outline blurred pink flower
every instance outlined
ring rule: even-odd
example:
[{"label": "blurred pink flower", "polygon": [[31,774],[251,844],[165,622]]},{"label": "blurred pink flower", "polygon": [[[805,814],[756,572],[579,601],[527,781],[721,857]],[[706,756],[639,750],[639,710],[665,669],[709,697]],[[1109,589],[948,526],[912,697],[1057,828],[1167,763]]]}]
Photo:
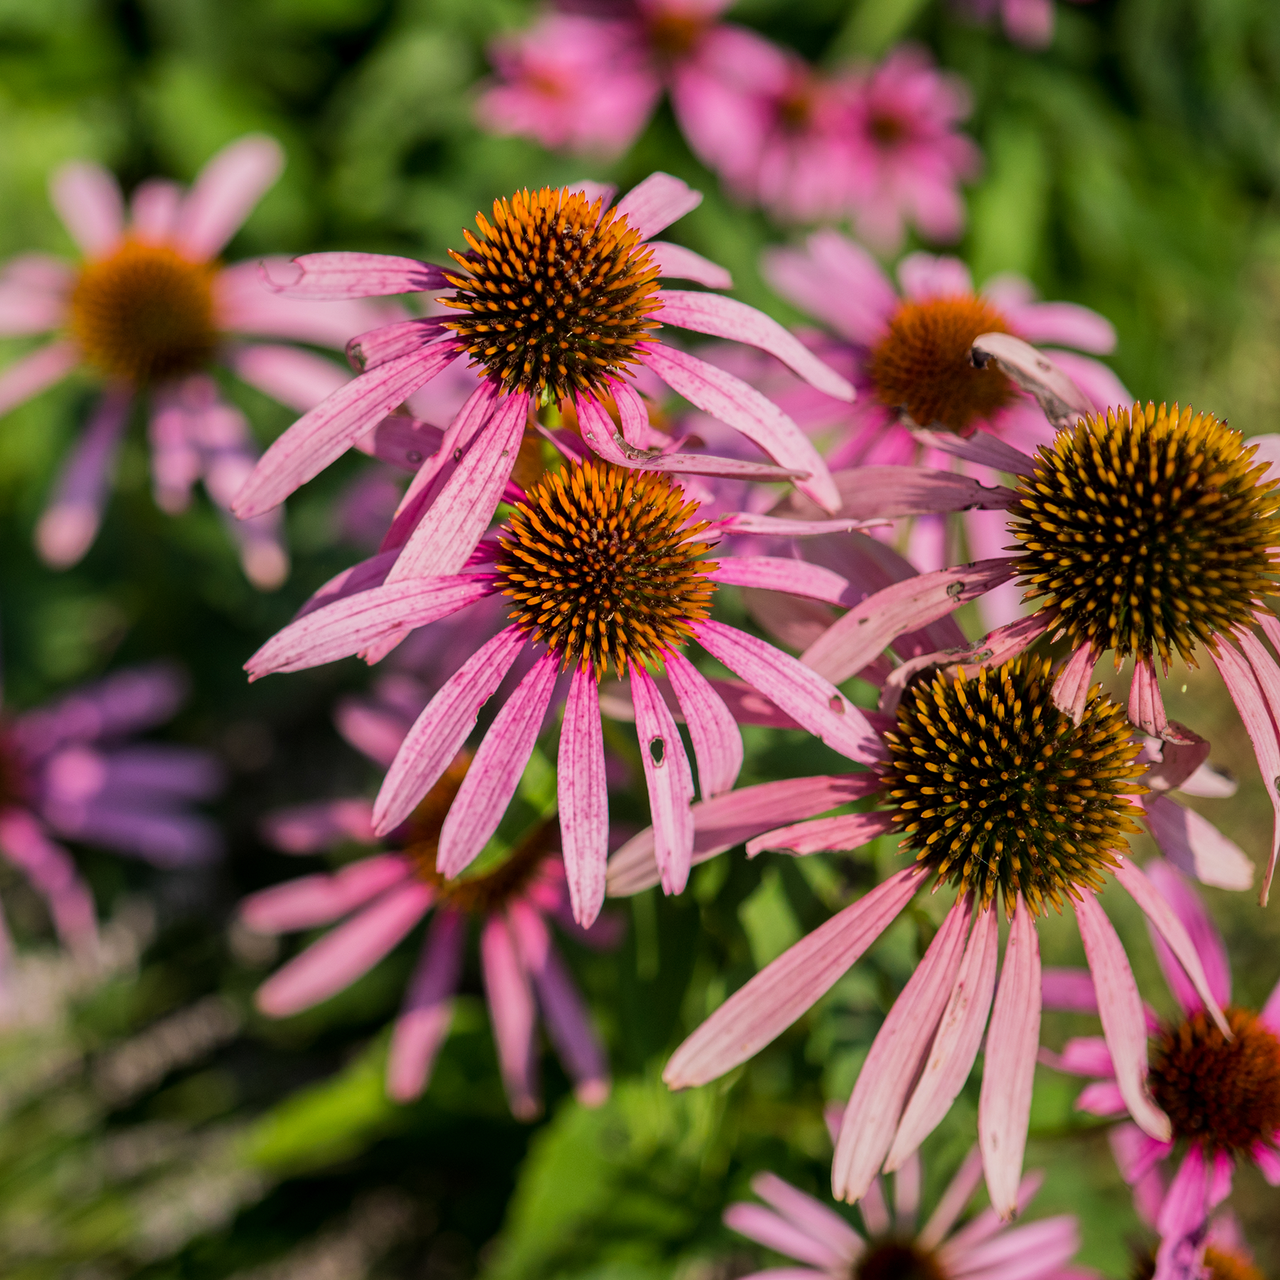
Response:
[{"label": "blurred pink flower", "polygon": [[[81,688],[55,702],[0,722],[0,853],[21,870],[45,900],[58,935],[69,948],[92,952],[97,937],[93,900],[69,853],[50,834],[145,859],[158,867],[175,868],[208,862],[221,852],[220,834],[209,820],[190,811],[190,803],[215,796],[223,784],[217,763],[204,751],[167,744],[142,745],[127,740],[170,719],[186,697],[187,682],[175,668],[163,663],[127,670]],[[0,916],[0,968],[11,949]]]},{"label": "blurred pink flower", "polygon": [[[751,1188],[770,1208],[744,1201],[730,1205],[723,1218],[728,1227],[803,1265],[756,1271],[745,1280],[847,1280],[851,1277],[932,1277],[944,1280],[1089,1280],[1096,1273],[1069,1265],[1080,1245],[1077,1219],[1065,1214],[1012,1228],[989,1208],[956,1229],[956,1224],[981,1180],[982,1161],[976,1148],[969,1153],[923,1227],[917,1226],[922,1174],[919,1157],[912,1154],[897,1172],[892,1214],[878,1176],[858,1202],[866,1237],[828,1206],[768,1172],[753,1177]],[[1025,1209],[1039,1189],[1043,1176],[1037,1172],[1023,1178],[1016,1195],[1019,1212]]]},{"label": "blurred pink flower", "polygon": [[[538,1011],[583,1105],[598,1106],[609,1094],[607,1056],[570,974],[556,950],[546,923],[549,916],[578,941],[605,947],[617,939],[616,923],[606,916],[588,932],[577,927],[569,914],[563,865],[553,852],[555,821],[540,822],[500,866],[482,875],[447,881],[434,868],[443,819],[467,774],[471,756],[464,750],[451,763],[409,819],[391,836],[397,850],[359,858],[336,872],[307,875],[250,895],[239,908],[242,921],[257,933],[276,934],[314,928],[346,919],[282,967],[258,992],[257,1006],[271,1017],[285,1017],[320,1003],[355,982],[383,958],[429,913],[433,912],[419,962],[394,1027],[387,1069],[387,1090],[398,1101],[409,1101],[424,1092],[452,1019],[452,1002],[461,977],[469,917],[479,924],[481,964],[502,1077],[513,1114],[531,1120],[541,1109],[537,1085],[536,1019]],[[288,853],[316,853],[345,839],[374,840],[369,803],[354,799],[280,813],[267,820],[267,836]]]},{"label": "blurred pink flower", "polygon": [[[58,338],[0,372],[0,415],[84,365],[103,378],[106,388],[80,440],[67,460],[37,530],[37,546],[45,561],[60,568],[79,561],[94,541],[105,505],[120,441],[137,395],[149,392],[153,486],[157,503],[170,514],[185,509],[197,479],[224,513],[253,465],[256,450],[244,415],[221,399],[209,370],[219,362],[279,401],[300,410],[309,408],[347,379],[341,367],[299,348],[235,340],[245,334],[341,347],[355,334],[379,321],[379,310],[364,302],[317,307],[284,300],[261,287],[258,262],[221,267],[215,258],[280,172],[284,156],[275,140],[254,134],[229,145],[205,165],[188,195],[172,181],[148,180],[133,193],[128,226],[115,177],[95,164],[72,163],[55,172],[51,186],[53,205],[85,257],[79,267],[42,254],[22,254],[0,270],[0,335],[23,335],[58,330]],[[289,569],[277,512],[243,526],[229,520],[248,578],[262,589],[280,585]]]},{"label": "blurred pink flower", "polygon": [[[1215,1002],[1224,1007],[1232,1035],[1228,1040],[1160,936],[1153,934],[1154,949],[1181,1015],[1165,1023],[1146,1009],[1146,1032],[1154,1039],[1151,1092],[1173,1122],[1171,1138],[1161,1142],[1127,1120],[1113,1134],[1113,1146],[1125,1180],[1140,1187],[1161,1162],[1181,1151],[1181,1160],[1154,1221],[1162,1239],[1154,1277],[1160,1280],[1189,1275],[1185,1259],[1203,1244],[1211,1212],[1230,1193],[1234,1165],[1251,1161],[1273,1186],[1280,1186],[1280,982],[1260,1012],[1231,1003],[1231,975],[1225,944],[1197,892],[1176,870],[1159,860],[1146,867],[1148,877],[1169,904],[1197,950]],[[1114,1062],[1104,1039],[1080,1036],[1068,1042],[1061,1055],[1044,1055],[1058,1069],[1100,1079],[1083,1090],[1075,1105],[1096,1115],[1124,1117],[1129,1109],[1116,1083]],[[1086,975],[1065,969],[1045,975],[1045,1004],[1091,1013],[1097,1008]]]},{"label": "blurred pink flower", "polygon": [[[1054,30],[1054,13],[1053,0],[961,0],[961,6],[980,18],[987,19],[999,13],[1006,35],[1016,43],[1029,48],[1044,48],[1051,43]],[[1093,0],[1071,0],[1077,4],[1091,4]]]}]

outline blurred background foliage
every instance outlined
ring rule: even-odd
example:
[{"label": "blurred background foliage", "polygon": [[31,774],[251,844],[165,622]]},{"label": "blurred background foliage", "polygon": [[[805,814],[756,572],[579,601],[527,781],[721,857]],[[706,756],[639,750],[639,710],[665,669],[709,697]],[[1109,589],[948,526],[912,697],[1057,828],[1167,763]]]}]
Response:
[{"label": "blurred background foliage", "polygon": [[[248,588],[207,505],[173,520],[154,510],[136,432],[102,536],[81,566],[54,576],[34,561],[30,529],[92,389],[73,380],[0,422],[0,612],[7,705],[20,708],[119,662],[176,654],[194,674],[196,694],[171,734],[219,750],[235,779],[221,810],[232,852],[220,868],[166,875],[83,850],[82,863],[108,921],[110,972],[93,977],[51,951],[38,907],[15,875],[0,869],[0,892],[24,951],[12,980],[23,1013],[0,1033],[0,1269],[6,1277],[347,1278],[381,1276],[717,1280],[754,1269],[760,1256],[720,1227],[719,1212],[765,1166],[820,1194],[830,1156],[820,1105],[845,1096],[874,1032],[942,913],[938,899],[920,905],[795,1029],[721,1085],[672,1097],[657,1078],[666,1053],[725,994],[891,865],[889,846],[849,861],[722,858],[699,869],[680,901],[649,893],[615,907],[630,924],[617,954],[570,953],[609,1040],[618,1084],[605,1108],[583,1111],[548,1057],[545,1118],[530,1127],[508,1116],[474,970],[427,1097],[395,1107],[381,1091],[386,1027],[411,962],[412,941],[342,997],[279,1025],[256,1017],[249,999],[276,953],[227,925],[236,899],[297,867],[257,842],[254,822],[273,805],[373,787],[376,779],[330,727],[334,697],[369,678],[355,662],[247,687],[239,663],[315,586],[355,557],[338,539],[331,503],[363,462],[333,467],[290,504],[294,576],[270,597]],[[731,16],[824,65],[879,56],[904,37],[922,41],[973,87],[972,132],[986,156],[960,250],[980,280],[1007,269],[1028,274],[1047,297],[1075,299],[1108,315],[1121,334],[1114,367],[1136,395],[1211,408],[1247,432],[1275,430],[1280,391],[1280,10],[1273,0],[1107,0],[1060,7],[1053,48],[1030,54],[933,0],[742,0]],[[689,153],[665,107],[626,157],[603,169],[478,131],[471,113],[487,40],[532,20],[525,0],[0,0],[0,258],[25,248],[70,249],[46,202],[48,172],[70,157],[98,158],[130,185],[155,172],[187,180],[217,148],[250,129],[274,133],[288,149],[288,169],[231,246],[229,257],[343,247],[439,257],[478,210],[512,188],[591,176],[629,185],[657,167],[686,177],[708,198],[673,234],[734,271],[739,297],[793,320],[755,271],[760,247],[787,234],[728,199]],[[1139,1232],[1097,1126],[1072,1111],[1074,1084],[1045,1070],[1037,1086],[1029,1164],[1049,1172],[1034,1214],[1071,1210],[1082,1216],[1085,1262],[1120,1278]],[[1270,815],[1247,748],[1213,676],[1191,671],[1169,710],[1214,737],[1216,760],[1244,779],[1235,802],[1206,802],[1215,820],[1257,858],[1266,847]],[[1245,896],[1214,895],[1244,1000],[1260,1003],[1280,970],[1280,924]],[[822,748],[762,731],[748,735],[751,779],[831,768]],[[976,1081],[927,1147],[926,1201],[958,1164],[974,1130]],[[1280,1267],[1280,1217],[1262,1182],[1244,1174],[1236,1197],[1269,1274]],[[1145,992],[1167,1001],[1142,929],[1117,910]],[[265,442],[287,425],[287,411],[232,386]],[[1046,961],[1080,960],[1072,930],[1048,927]],[[1063,1016],[1045,1023],[1051,1043],[1073,1029]]]}]

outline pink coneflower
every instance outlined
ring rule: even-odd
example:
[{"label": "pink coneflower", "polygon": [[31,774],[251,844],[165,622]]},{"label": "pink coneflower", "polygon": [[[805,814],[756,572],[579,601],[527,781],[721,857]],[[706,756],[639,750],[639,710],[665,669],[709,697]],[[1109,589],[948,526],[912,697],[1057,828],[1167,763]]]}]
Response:
[{"label": "pink coneflower", "polygon": [[[358,859],[339,871],[305,876],[251,895],[241,906],[241,920],[256,932],[275,934],[313,928],[350,917],[285,965],[258,991],[257,1006],[271,1017],[285,1017],[311,1007],[350,985],[382,959],[429,913],[433,912],[421,957],[394,1028],[387,1071],[387,1092],[401,1102],[423,1093],[451,1021],[453,997],[460,982],[469,917],[479,922],[482,970],[504,1085],[514,1115],[527,1120],[538,1113],[536,1027],[538,1011],[583,1104],[600,1105],[610,1091],[606,1056],[581,997],[552,941],[545,917],[552,916],[585,941],[607,942],[610,931],[599,921],[592,938],[569,920],[563,866],[553,854],[554,822],[541,822],[495,870],[460,880],[446,880],[434,868],[444,818],[467,775],[471,757],[464,750],[452,762],[395,837],[396,850]],[[348,800],[345,814],[328,829],[287,813],[268,826],[290,853],[315,852],[343,838],[372,839],[369,806]]]},{"label": "pink coneflower", "polygon": [[[222,268],[215,258],[281,170],[284,155],[270,137],[250,136],[233,143],[207,163],[188,194],[168,180],[149,180],[134,192],[127,225],[116,179],[97,165],[74,162],[54,174],[51,191],[55,208],[85,257],[78,267],[46,255],[26,254],[9,262],[0,275],[0,333],[25,335],[57,330],[57,340],[11,365],[0,377],[0,413],[6,412],[83,365],[103,379],[105,389],[84,433],[65,464],[37,531],[37,546],[45,561],[62,568],[79,560],[95,540],[122,436],[136,398],[149,393],[153,484],[157,503],[170,514],[185,509],[197,479],[223,511],[252,468],[256,450],[244,416],[220,397],[210,371],[219,363],[292,408],[307,409],[344,381],[343,370],[313,354],[291,347],[238,343],[235,335],[275,337],[339,347],[379,317],[370,304],[316,307],[286,301],[261,288],[255,262]],[[289,568],[276,514],[233,528],[248,578],[262,588],[278,586]]]},{"label": "pink coneflower", "polygon": [[[714,294],[660,289],[663,272],[723,288],[729,281],[724,271],[682,247],[651,241],[652,235],[699,204],[702,197],[676,178],[654,173],[610,209],[605,193],[546,188],[495,202],[492,222],[477,214],[478,236],[465,232],[470,249],[450,268],[367,254],[319,254],[297,259],[293,283],[276,287],[297,297],[348,298],[379,293],[439,290],[447,314],[406,321],[361,336],[353,348],[366,371],[302,418],[270,447],[235,501],[240,516],[259,516],[330,464],[397,405],[460,357],[479,367],[484,379],[446,429],[442,446],[417,474],[385,545],[403,548],[390,580],[454,573],[463,567],[489,522],[512,472],[530,411],[555,401],[572,409],[590,448],[614,463],[662,470],[796,478],[798,486],[825,509],[839,502],[825,465],[813,445],[785,415],[747,383],[661,341],[657,332],[666,323],[767,349],[809,381],[835,396],[852,397],[853,390],[778,324],[746,305]],[[652,456],[647,408],[631,382],[633,368],[647,368],[686,400],[736,428],[774,459],[779,467],[681,454]]]},{"label": "pink coneflower", "polygon": [[[1085,702],[1095,662],[1110,650],[1118,667],[1129,656],[1134,660],[1128,711],[1133,724],[1174,747],[1197,747],[1200,739],[1167,719],[1155,668],[1157,658],[1166,674],[1175,657],[1194,665],[1197,648],[1207,649],[1248,731],[1278,819],[1261,895],[1265,903],[1280,847],[1280,668],[1254,628],[1276,644],[1280,625],[1264,601],[1280,562],[1280,494],[1264,460],[1276,437],[1246,439],[1211,415],[1150,404],[1081,416],[1031,458],[1009,449],[1003,466],[1018,475],[1018,484],[988,504],[1009,509],[1008,535],[1022,545],[1018,555],[992,558],[884,590],[836,622],[803,655],[804,661],[833,681],[842,681],[876,658],[894,636],[949,613],[964,599],[979,597],[992,585],[1014,580],[1039,607],[1020,627],[1016,652],[1047,631],[1067,638],[1072,650],[1054,685],[1054,704],[1078,717]],[[1025,359],[1017,340],[993,333],[982,341],[1007,353],[1001,366],[1016,368]],[[990,452],[983,436],[955,446],[980,458]],[[916,480],[940,494],[934,510],[952,509],[939,482]],[[863,608],[888,624],[869,628],[858,622]],[[951,599],[939,599],[938,589],[957,592]]]},{"label": "pink coneflower", "polygon": [[[57,934],[70,949],[91,950],[96,940],[94,904],[69,852],[52,837],[60,837],[146,859],[160,867],[178,867],[207,862],[221,851],[220,835],[210,821],[188,810],[191,802],[212,797],[222,784],[216,763],[203,751],[170,745],[130,743],[132,737],[171,718],[186,697],[186,681],[168,664],[126,670],[73,692],[55,703],[0,721],[0,852],[22,871],[46,901]],[[0,917],[0,966],[11,947]]]},{"label": "pink coneflower", "polygon": [[[1080,1244],[1076,1217],[1065,1214],[1012,1228],[988,1208],[957,1229],[956,1224],[981,1181],[981,1161],[976,1148],[968,1155],[923,1227],[916,1226],[922,1178],[919,1157],[911,1156],[896,1174],[892,1214],[878,1177],[858,1202],[866,1235],[861,1235],[836,1211],[769,1172],[752,1178],[752,1190],[771,1207],[741,1201],[728,1207],[723,1220],[732,1229],[803,1265],[755,1271],[747,1280],[880,1280],[885,1277],[909,1277],[916,1280],[1081,1280],[1094,1274],[1069,1265]],[[1017,1192],[1018,1208],[1026,1208],[1038,1190],[1043,1176],[1036,1172],[1024,1178]]]},{"label": "pink coneflower", "polygon": [[[1122,944],[1097,900],[1108,871],[1145,911],[1215,1013],[1199,956],[1176,917],[1140,869],[1119,852],[1141,813],[1129,797],[1141,792],[1139,750],[1121,709],[1092,689],[1078,722],[1053,706],[1049,663],[1022,657],[969,678],[938,676],[909,685],[898,703],[896,725],[884,730],[876,767],[846,780],[844,798],[879,801],[878,809],[781,827],[749,841],[748,853],[775,848],[798,854],[858,847],[878,836],[899,832],[917,860],[792,947],[722,1005],[674,1054],[663,1076],[673,1088],[706,1083],[752,1056],[816,1002],[892,922],[929,877],[958,890],[955,904],[878,1033],[848,1103],[832,1169],[836,1197],[855,1201],[867,1191],[879,1168],[899,1168],[947,1112],[965,1082],[987,1028],[979,1123],[980,1146],[992,1203],[1004,1218],[1015,1210],[1038,1042],[1041,1000],[1036,916],[1069,905],[1078,921],[1125,1102],[1146,1133],[1167,1141],[1171,1123],[1149,1097],[1141,1003]],[[997,907],[1003,902],[1010,935],[997,991]]]},{"label": "pink coneflower", "polygon": [[598,685],[608,666],[629,679],[665,889],[679,893],[688,875],[693,842],[691,769],[677,726],[647,667],[664,666],[692,737],[704,797],[732,788],[744,753],[734,717],[717,691],[680,651],[692,639],[801,725],[853,760],[867,758],[875,740],[862,714],[832,685],[771,645],[707,616],[718,583],[767,586],[838,601],[849,586],[837,575],[802,562],[764,557],[726,557],[715,563],[703,560],[711,527],[667,476],[587,461],[545,475],[519,496],[517,508],[460,573],[386,581],[386,556],[367,562],[259,650],[246,665],[252,676],[302,669],[359,652],[381,655],[407,633],[498,594],[509,597],[509,624],[475,651],[437,693],[410,731],[389,770],[375,805],[375,828],[384,835],[402,822],[444,771],[475,725],[477,714],[521,656],[533,664],[496,716],[443,826],[438,869],[453,878],[477,856],[498,825],[528,760],[555,693],[558,672],[573,667],[559,746],[558,784],[562,847],[576,919],[593,922],[603,900],[608,816]]},{"label": "pink coneflower", "polygon": [[[1179,1008],[1179,1016],[1163,1023],[1147,1011],[1147,1029],[1152,1039],[1151,1094],[1171,1120],[1172,1134],[1163,1141],[1127,1122],[1113,1142],[1127,1182],[1139,1184],[1159,1162],[1181,1153],[1181,1161],[1156,1220],[1162,1239],[1155,1272],[1159,1280],[1178,1275],[1178,1255],[1202,1240],[1210,1213],[1230,1192],[1234,1165],[1247,1160],[1255,1165],[1271,1185],[1280,1185],[1280,983],[1259,1012],[1231,1003],[1231,975],[1224,942],[1194,888],[1173,869],[1158,860],[1147,868],[1148,877],[1172,908],[1196,948],[1214,1001],[1224,1007],[1229,1037],[1158,936],[1154,940],[1157,956]],[[1082,1092],[1076,1105],[1097,1115],[1124,1116],[1129,1109],[1115,1082],[1115,1069],[1108,1045],[1101,1038],[1083,1037],[1069,1041],[1062,1055],[1049,1058],[1060,1069],[1102,1078]],[[1088,1008],[1075,974],[1065,970],[1046,985],[1046,1002]]]},{"label": "pink coneflower", "polygon": [[[1051,43],[1054,30],[1054,0],[962,0],[962,6],[981,18],[989,18],[999,13],[1006,35],[1016,43],[1029,48],[1045,48]],[[1078,4],[1092,3],[1092,0],[1071,0]]]}]

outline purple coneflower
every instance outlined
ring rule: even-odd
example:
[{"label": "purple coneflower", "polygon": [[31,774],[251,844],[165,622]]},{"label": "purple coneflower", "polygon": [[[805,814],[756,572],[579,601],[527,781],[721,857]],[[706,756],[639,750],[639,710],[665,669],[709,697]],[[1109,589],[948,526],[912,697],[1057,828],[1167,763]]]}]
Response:
[{"label": "purple coneflower", "polygon": [[[438,291],[447,313],[399,323],[361,336],[351,349],[366,371],[299,420],[270,447],[235,501],[239,515],[259,516],[330,464],[397,405],[461,357],[481,369],[482,381],[446,429],[441,448],[419,469],[385,545],[403,548],[390,579],[456,573],[465,564],[491,519],[513,470],[530,411],[557,401],[573,409],[589,448],[614,463],[659,470],[793,478],[825,510],[839,502],[825,465],[811,442],[774,404],[738,378],[667,344],[656,331],[669,324],[758,346],[833,396],[852,398],[852,388],[782,327],[755,309],[715,294],[661,289],[660,275],[677,275],[717,288],[729,285],[727,272],[688,250],[650,237],[699,204],[702,196],[677,179],[657,172],[609,208],[610,189],[545,188],[494,202],[493,222],[477,214],[478,234],[465,233],[469,248],[448,269],[407,259],[352,253],[310,255],[296,260],[293,282],[275,287],[298,298],[354,298],[380,293]],[[780,465],[670,453],[653,457],[647,408],[631,382],[635,368],[647,368],[689,402],[735,427]]]},{"label": "purple coneflower", "polygon": [[[1212,1015],[1159,935],[1152,938],[1157,956],[1178,1007],[1179,1015],[1165,1022],[1146,1011],[1146,1031],[1151,1037],[1150,1093],[1171,1121],[1171,1134],[1162,1141],[1128,1121],[1112,1136],[1122,1173],[1131,1184],[1140,1185],[1159,1163],[1180,1153],[1181,1159],[1155,1221],[1162,1238],[1156,1271],[1159,1280],[1179,1275],[1178,1260],[1189,1244],[1202,1243],[1210,1212],[1230,1193],[1234,1166],[1251,1161],[1272,1185],[1280,1185],[1280,982],[1260,1012],[1232,1004],[1231,975],[1225,945],[1196,891],[1172,867],[1158,861],[1147,867],[1147,876],[1171,906],[1197,950],[1214,1001],[1225,1009],[1226,1027]],[[1082,1092],[1076,1106],[1102,1116],[1126,1116],[1129,1108],[1116,1083],[1114,1063],[1106,1041],[1092,1036],[1071,1039],[1061,1055],[1046,1055],[1059,1069],[1101,1078]],[[1046,1003],[1082,1011],[1094,1010],[1085,975],[1066,971],[1055,972],[1045,986]]]},{"label": "purple coneflower", "polygon": [[[233,143],[207,163],[188,194],[172,182],[151,179],[134,191],[128,225],[115,177],[95,164],[75,163],[61,168],[52,179],[52,203],[85,257],[79,267],[42,254],[22,254],[0,271],[0,334],[60,333],[56,339],[0,373],[0,413],[6,412],[83,365],[104,379],[105,390],[80,441],[65,464],[37,531],[37,546],[46,561],[61,568],[82,558],[97,534],[120,442],[135,398],[149,393],[153,483],[157,503],[170,514],[186,509],[194,482],[202,480],[212,500],[225,511],[252,468],[256,450],[244,416],[221,398],[210,372],[218,363],[227,365],[246,381],[294,408],[308,409],[346,379],[340,367],[298,348],[235,341],[238,334],[278,337],[339,348],[379,317],[371,304],[315,307],[280,299],[261,287],[255,262],[222,268],[215,258],[280,172],[284,159],[279,144],[266,136],[250,136]],[[231,523],[249,580],[266,589],[282,582],[289,566],[275,514],[241,526]]]},{"label": "purple coneflower", "polygon": [[[589,461],[546,473],[519,497],[514,513],[478,548],[463,572],[389,580],[386,556],[376,557],[322,591],[303,614],[259,650],[246,665],[252,677],[309,667],[357,653],[380,656],[408,632],[499,594],[509,598],[509,624],[475,651],[422,711],[397,753],[375,802],[375,829],[383,835],[399,825],[441,776],[475,725],[477,714],[522,655],[534,660],[486,733],[441,831],[438,870],[453,878],[481,853],[514,793],[556,692],[558,673],[572,668],[559,744],[558,781],[562,847],[575,916],[584,926],[594,921],[604,897],[608,812],[598,686],[608,667],[629,680],[665,890],[679,893],[687,880],[693,848],[692,771],[675,721],[648,667],[663,666],[689,729],[704,798],[732,788],[744,751],[735,718],[719,692],[680,651],[692,639],[798,723],[853,760],[872,760],[876,741],[865,718],[834,686],[767,642],[707,617],[718,583],[770,587],[829,600],[844,600],[850,584],[830,571],[799,561],[758,556],[703,560],[713,528],[668,476]],[[796,534],[813,528],[754,517],[754,525]]]},{"label": "purple coneflower", "polygon": [[[889,1210],[879,1177],[873,1181],[858,1202],[866,1235],[860,1234],[834,1210],[769,1172],[752,1178],[751,1188],[770,1208],[744,1201],[729,1206],[724,1221],[732,1229],[803,1265],[755,1271],[747,1280],[882,1280],[900,1277],[923,1280],[1087,1280],[1094,1273],[1069,1265],[1079,1246],[1079,1231],[1074,1215],[1061,1215],[1012,1228],[989,1208],[957,1228],[958,1221],[977,1188],[983,1170],[977,1149],[970,1152],[922,1228],[916,1225],[922,1179],[919,1156],[912,1155],[896,1173],[893,1213]],[[1017,1207],[1024,1210],[1038,1191],[1043,1175],[1028,1174],[1017,1189]]]},{"label": "purple coneflower", "polygon": [[[97,938],[93,900],[69,853],[53,836],[140,857],[160,867],[178,867],[207,862],[221,851],[220,835],[209,820],[190,811],[190,803],[215,796],[221,785],[220,769],[206,752],[173,745],[131,743],[128,739],[171,718],[186,697],[187,682],[173,667],[160,664],[121,672],[76,691],[51,704],[0,721],[0,852],[26,876],[47,903],[56,932],[68,948],[90,952]],[[0,916],[0,966],[11,948]]]},{"label": "purple coneflower", "polygon": [[[256,933],[279,934],[345,921],[306,948],[265,983],[256,997],[261,1011],[279,1018],[310,1008],[349,986],[381,960],[429,913],[433,912],[422,953],[394,1027],[387,1069],[387,1090],[398,1101],[410,1101],[426,1089],[437,1053],[449,1031],[454,994],[460,982],[469,918],[479,923],[482,970],[503,1081],[513,1113],[523,1120],[538,1114],[536,1032],[538,1011],[583,1104],[600,1105],[610,1090],[607,1059],[583,1001],[552,941],[547,916],[586,942],[608,945],[615,933],[604,919],[589,933],[577,928],[569,916],[563,866],[553,852],[555,824],[541,821],[494,870],[457,880],[446,880],[434,867],[442,825],[472,762],[466,751],[454,758],[423,801],[393,835],[395,850],[360,858],[336,872],[307,875],[249,896],[240,907],[241,920]],[[327,806],[325,822],[309,810],[284,813],[268,821],[268,833],[290,853],[316,852],[345,838],[373,839],[368,804],[352,800]]]}]

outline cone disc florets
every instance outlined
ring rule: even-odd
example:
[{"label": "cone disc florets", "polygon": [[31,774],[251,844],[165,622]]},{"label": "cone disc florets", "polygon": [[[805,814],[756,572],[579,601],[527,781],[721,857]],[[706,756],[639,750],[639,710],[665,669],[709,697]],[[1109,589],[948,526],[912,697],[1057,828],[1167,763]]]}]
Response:
[{"label": "cone disc florets", "polygon": [[1280,1039],[1252,1011],[1229,1007],[1225,1012],[1233,1037],[1229,1041],[1204,1010],[1164,1030],[1153,1047],[1149,1080],[1152,1095],[1170,1119],[1175,1138],[1204,1144],[1212,1151],[1245,1157],[1257,1144],[1274,1147],[1274,1136],[1280,1129]]},{"label": "cone disc florets", "polygon": [[464,254],[449,251],[462,270],[446,277],[456,292],[442,302],[464,314],[449,322],[476,361],[507,391],[535,392],[542,401],[571,397],[579,391],[606,391],[606,379],[617,376],[637,361],[638,347],[659,323],[650,317],[657,310],[658,268],[650,251],[625,216],[569,189],[544,188],[535,192],[524,191],[493,203],[493,222],[477,213],[478,236],[464,232],[470,250]]},{"label": "cone disc florets", "polygon": [[659,473],[630,471],[610,464],[589,462],[543,476],[516,510],[502,535],[498,563],[500,589],[515,602],[511,617],[526,635],[562,654],[564,664],[576,663],[600,676],[611,662],[621,677],[629,662],[660,662],[662,654],[683,644],[692,634],[691,625],[707,616],[715,585],[706,574],[717,566],[701,559],[710,545],[697,539],[709,523],[691,523],[699,504],[685,502],[682,490]]},{"label": "cone disc florets", "polygon": [[1001,312],[976,295],[955,295],[903,302],[889,322],[888,330],[872,350],[868,370],[880,402],[905,412],[916,425],[938,427],[968,435],[976,425],[1012,401],[1016,394],[1007,377],[989,362],[983,370],[975,367],[968,356],[974,340],[983,333],[1009,331]]},{"label": "cone disc florets", "polygon": [[1047,661],[1023,657],[994,669],[982,669],[975,679],[937,677],[910,687],[899,704],[897,729],[885,734],[890,760],[883,768],[886,795],[896,804],[896,826],[907,835],[902,847],[916,850],[918,860],[962,891],[973,890],[984,906],[999,895],[1011,915],[1019,892],[1035,914],[1102,886],[1101,873],[1116,862],[1112,852],[1123,847],[1125,833],[1137,833],[1136,810],[1127,797],[1144,789],[1128,781],[1139,773],[1131,730],[1121,709],[1093,690],[1080,725],[1054,707],[1050,694],[1053,678]]},{"label": "cone disc florets", "polygon": [[893,1237],[870,1241],[866,1249],[855,1261],[850,1272],[850,1280],[945,1280],[945,1273],[933,1252],[925,1250],[910,1239],[897,1239]]},{"label": "cone disc florets", "polygon": [[1216,653],[1218,637],[1249,626],[1277,566],[1272,548],[1280,539],[1280,497],[1244,438],[1211,415],[1150,404],[1083,420],[1038,451],[1035,473],[1019,484],[1019,500],[1011,509],[1012,531],[1021,544],[1018,567],[1027,597],[1054,609],[1071,643],[1146,659],[1157,653],[1166,665],[1174,653],[1189,661],[1197,642]]},{"label": "cone disc florets", "polygon": [[137,386],[190,374],[205,368],[217,350],[218,334],[215,325],[212,286],[216,266],[187,259],[168,246],[127,239],[108,255],[84,265],[70,297],[69,327],[87,362],[108,376]]}]

